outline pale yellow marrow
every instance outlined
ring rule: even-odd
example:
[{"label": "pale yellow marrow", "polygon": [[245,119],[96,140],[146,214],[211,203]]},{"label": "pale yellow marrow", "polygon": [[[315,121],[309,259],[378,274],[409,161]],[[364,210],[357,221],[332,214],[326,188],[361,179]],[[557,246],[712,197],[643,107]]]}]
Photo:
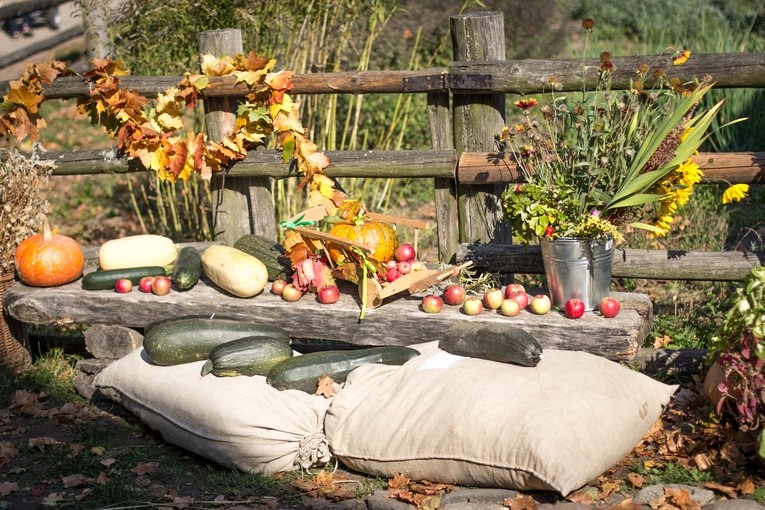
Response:
[{"label": "pale yellow marrow", "polygon": [[266,286],[268,279],[268,270],[262,261],[255,257],[236,248],[220,245],[214,245],[206,248],[202,255],[202,264],[205,275],[213,282],[224,290],[237,297],[249,298],[260,294]]},{"label": "pale yellow marrow", "polygon": [[177,257],[177,250],[172,240],[163,236],[151,234],[144,234],[109,240],[102,244],[98,253],[100,269],[106,270],[153,266],[166,266],[172,264]]}]

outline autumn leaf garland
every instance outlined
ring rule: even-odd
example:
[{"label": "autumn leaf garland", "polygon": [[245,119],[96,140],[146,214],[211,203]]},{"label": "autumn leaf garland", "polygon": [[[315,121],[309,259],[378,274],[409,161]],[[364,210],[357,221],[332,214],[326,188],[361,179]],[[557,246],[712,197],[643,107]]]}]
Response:
[{"label": "autumn leaf garland", "polygon": [[[275,134],[277,144],[285,161],[295,161],[297,171],[303,176],[298,189],[307,188],[310,203],[324,205],[330,213],[347,197],[323,171],[331,162],[306,135],[298,115],[298,106],[288,93],[292,88],[292,73],[288,71],[271,72],[276,62],[251,52],[247,56],[237,55],[218,58],[208,54],[202,57],[201,65],[202,75],[186,73],[178,84],[159,94],[153,107],[146,97],[134,91],[120,87],[120,77],[129,74],[121,62],[107,59],[93,59],[94,68],[81,75],[91,84],[91,95],[78,101],[78,111],[88,116],[94,125],[100,125],[116,138],[118,150],[129,158],[140,160],[144,167],[157,173],[161,179],[173,182],[178,179],[188,179],[194,172],[209,180],[213,174],[227,168],[234,162],[245,158],[248,150],[264,144],[270,134]],[[9,92],[1,99],[0,137],[37,140],[46,123],[39,113],[39,106],[44,100],[42,84],[52,84],[57,77],[74,74],[63,62],[53,61],[38,65],[29,65],[20,79],[11,82]],[[208,85],[210,76],[236,76],[236,82],[246,84],[248,91],[243,102],[239,105],[233,131],[229,136],[219,141],[209,140],[205,134],[183,129],[183,109],[193,107]]]}]

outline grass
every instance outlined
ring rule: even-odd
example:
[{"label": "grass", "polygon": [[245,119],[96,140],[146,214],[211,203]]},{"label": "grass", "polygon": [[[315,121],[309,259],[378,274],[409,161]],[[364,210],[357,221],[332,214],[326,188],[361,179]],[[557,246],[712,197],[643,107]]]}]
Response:
[{"label": "grass", "polygon": [[714,481],[711,473],[707,471],[702,471],[695,467],[686,468],[673,462],[669,462],[665,464],[652,464],[647,465],[639,463],[633,464],[632,468],[634,472],[645,477],[649,485],[666,484],[684,484],[695,485],[701,483]]}]

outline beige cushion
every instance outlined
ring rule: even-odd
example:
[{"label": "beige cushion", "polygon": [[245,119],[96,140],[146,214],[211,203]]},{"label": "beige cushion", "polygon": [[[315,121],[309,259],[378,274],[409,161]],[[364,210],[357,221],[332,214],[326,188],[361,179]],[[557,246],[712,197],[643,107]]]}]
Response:
[{"label": "beige cushion", "polygon": [[325,429],[333,454],[348,467],[372,475],[389,476],[400,472],[413,479],[473,486],[552,490],[565,495],[589,482],[620,461],[635,446],[660,415],[675,389],[606,359],[581,352],[547,350],[538,366],[533,368],[455,356],[439,350],[433,342],[421,349],[425,353],[400,367],[373,365],[363,366],[352,372],[342,390],[335,396],[325,420]]},{"label": "beige cushion", "polygon": [[225,466],[237,468],[244,471],[268,474],[308,467],[328,461],[330,457],[327,442],[323,432],[323,420],[330,400],[295,390],[278,391],[266,383],[265,377],[232,377],[200,376],[202,362],[165,367],[153,365],[141,347],[130,354],[110,365],[95,378],[95,385],[103,394],[127,408],[149,426],[160,432],[165,440]]}]

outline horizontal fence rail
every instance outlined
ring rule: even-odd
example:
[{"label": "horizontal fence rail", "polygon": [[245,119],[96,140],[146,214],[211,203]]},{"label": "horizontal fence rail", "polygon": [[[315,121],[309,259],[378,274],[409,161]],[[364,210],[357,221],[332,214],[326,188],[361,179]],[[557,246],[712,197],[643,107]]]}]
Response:
[{"label": "horizontal fence rail", "polygon": [[[765,184],[765,152],[743,152],[713,153],[709,152],[696,155],[693,159],[701,168],[704,175],[701,182],[706,184],[725,183]],[[458,179],[461,184],[474,185],[518,182],[522,181],[521,171],[511,155],[507,153],[461,153],[458,165]]]},{"label": "horizontal fence rail", "polygon": [[[555,76],[564,91],[581,90],[583,84],[589,89],[594,89],[597,84],[597,60],[590,59],[526,60],[487,62],[458,62],[449,67],[433,68],[416,71],[370,71],[299,74],[293,76],[293,94],[326,94],[411,93],[456,91],[462,93],[504,93],[527,94],[544,90],[551,76]],[[688,62],[681,66],[673,66],[668,55],[613,57],[612,89],[628,89],[639,64],[644,63],[666,69],[666,76],[688,81],[710,75],[718,88],[754,88],[765,87],[765,53],[741,53],[737,54],[694,54]],[[153,97],[181,81],[181,76],[128,76],[119,77],[123,85],[143,95]],[[89,85],[80,77],[63,77],[44,87],[44,93],[47,98],[67,98],[89,95]],[[250,91],[244,84],[237,84],[234,76],[210,77],[205,93],[208,97],[243,96]],[[0,82],[0,95],[8,92],[9,82]],[[646,79],[646,85],[651,87],[651,79]],[[583,82],[582,69],[586,69]]]},{"label": "horizontal fence rail", "polygon": [[[613,277],[653,279],[658,280],[737,281],[743,280],[752,268],[765,265],[765,252],[730,251],[716,252],[702,252],[675,250],[616,249],[613,258]],[[461,244],[457,252],[457,262],[473,261],[475,266],[488,271],[500,273],[545,274],[541,251],[538,245]]]},{"label": "horizontal fence rail", "polygon": [[[325,151],[332,164],[325,172],[329,177],[434,178],[453,178],[461,184],[472,185],[522,182],[522,177],[510,154],[463,152],[458,159],[455,150],[450,149],[436,150],[397,150]],[[702,166],[703,173],[702,184],[726,183],[765,184],[765,152],[745,152],[741,153],[701,153],[693,159]],[[130,161],[118,155],[115,148],[59,152],[49,152],[41,154],[41,158],[56,161],[55,175],[81,175],[107,173],[122,173],[146,171],[137,160]],[[282,159],[280,152],[273,150],[249,151],[247,158],[234,164],[227,175],[240,177],[263,176],[278,178],[296,177],[295,173]]]}]

